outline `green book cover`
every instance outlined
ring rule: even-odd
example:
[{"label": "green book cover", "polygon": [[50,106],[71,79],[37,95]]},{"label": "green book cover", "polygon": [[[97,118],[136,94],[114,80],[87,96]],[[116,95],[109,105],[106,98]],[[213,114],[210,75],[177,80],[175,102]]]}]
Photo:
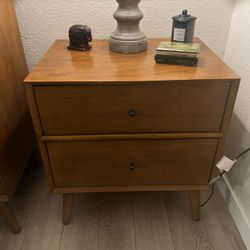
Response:
[{"label": "green book cover", "polygon": [[198,54],[190,53],[177,52],[161,51],[156,51],[156,55],[169,56],[174,57],[189,58],[193,59],[198,58]]},{"label": "green book cover", "polygon": [[199,54],[200,50],[200,44],[198,43],[188,43],[172,42],[168,42],[162,41],[156,49],[156,51],[168,51],[186,53],[190,53]]}]

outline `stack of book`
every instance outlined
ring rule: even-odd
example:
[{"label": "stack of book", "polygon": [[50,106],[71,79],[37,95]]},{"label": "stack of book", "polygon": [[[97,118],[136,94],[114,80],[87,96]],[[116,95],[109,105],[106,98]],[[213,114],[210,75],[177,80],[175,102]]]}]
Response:
[{"label": "stack of book", "polygon": [[170,42],[161,42],[157,48],[156,51],[155,57],[155,61],[158,63],[177,64],[181,65],[196,66],[198,62],[198,60],[200,49],[200,44],[198,43],[190,43]]}]

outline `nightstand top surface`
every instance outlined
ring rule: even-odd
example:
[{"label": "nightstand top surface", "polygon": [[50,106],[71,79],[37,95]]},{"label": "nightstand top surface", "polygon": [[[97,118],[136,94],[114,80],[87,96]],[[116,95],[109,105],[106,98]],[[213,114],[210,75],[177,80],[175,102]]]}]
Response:
[{"label": "nightstand top surface", "polygon": [[94,40],[92,43],[92,49],[86,52],[67,50],[68,40],[57,40],[51,47],[39,63],[34,68],[32,72],[25,78],[25,83],[99,83],[108,82],[112,83],[119,82],[144,82],[159,81],[202,80],[234,80],[240,78],[217,56],[200,40],[196,37],[195,41],[201,43],[201,52],[199,58],[199,63],[197,67],[194,67],[155,63],[154,58],[155,50],[160,42],[168,39],[149,39],[148,51],[135,54],[122,54],[110,52],[108,46],[108,40]]}]

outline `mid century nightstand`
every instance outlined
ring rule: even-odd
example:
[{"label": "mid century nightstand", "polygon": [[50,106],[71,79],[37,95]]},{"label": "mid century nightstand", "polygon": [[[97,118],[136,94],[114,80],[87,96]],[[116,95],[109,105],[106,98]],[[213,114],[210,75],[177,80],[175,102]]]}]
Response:
[{"label": "mid century nightstand", "polygon": [[29,103],[44,164],[51,190],[55,193],[63,193],[64,212],[62,221],[66,224],[70,222],[74,193],[83,192],[112,192],[135,191],[182,190],[190,191],[193,217],[197,221],[200,217],[200,190],[207,190],[210,179],[216,174],[215,164],[220,158],[225,137],[231,116],[240,80],[206,45],[202,43],[200,59],[199,67],[191,67],[156,64],[154,60],[155,49],[161,40],[152,38],[147,52],[126,55],[110,52],[106,40],[94,40],[92,50],[85,52],[67,50],[68,41],[60,40],[56,41],[25,81]]}]

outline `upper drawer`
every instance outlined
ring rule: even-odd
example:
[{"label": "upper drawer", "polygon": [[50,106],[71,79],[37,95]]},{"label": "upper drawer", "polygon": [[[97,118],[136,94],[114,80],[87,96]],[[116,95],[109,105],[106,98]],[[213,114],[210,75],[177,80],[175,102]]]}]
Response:
[{"label": "upper drawer", "polygon": [[92,86],[40,86],[34,87],[35,94],[41,119],[44,134],[48,135],[83,134],[133,133],[162,132],[215,131],[219,131],[220,129],[230,84],[225,82],[200,82],[198,83],[181,83],[165,84],[161,83],[149,84],[112,85]]}]

